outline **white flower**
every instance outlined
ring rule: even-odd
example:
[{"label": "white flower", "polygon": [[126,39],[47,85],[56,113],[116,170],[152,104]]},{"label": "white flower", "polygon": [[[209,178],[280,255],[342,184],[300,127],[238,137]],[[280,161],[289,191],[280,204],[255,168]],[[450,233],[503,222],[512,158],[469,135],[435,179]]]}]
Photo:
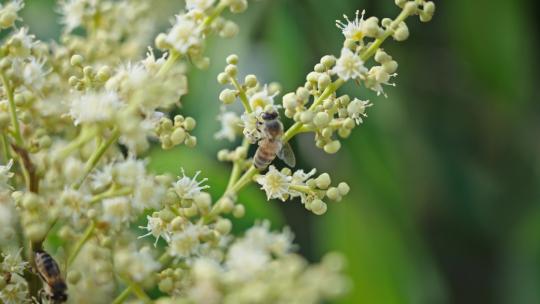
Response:
[{"label": "white flower", "polygon": [[258,108],[258,109],[250,113],[246,112],[241,115],[241,119],[243,127],[243,134],[248,140],[252,144],[257,142],[264,137],[261,127],[262,122],[260,118],[261,116],[262,110]]},{"label": "white flower", "polygon": [[170,242],[171,240],[171,234],[168,228],[168,224],[159,217],[157,216],[147,216],[147,227],[139,226],[139,228],[146,229],[148,233],[139,237],[142,238],[151,235],[155,237],[156,239],[154,243],[155,247],[160,237],[162,237],[165,241]]},{"label": "white flower", "polygon": [[367,117],[367,114],[365,112],[367,107],[371,107],[373,105],[368,101],[370,100],[360,100],[356,98],[355,99],[351,101],[347,107],[347,112],[349,116],[350,117],[355,120],[355,121],[357,125],[363,122],[362,116],[363,117]]},{"label": "white flower", "polygon": [[15,253],[7,253],[9,254],[2,253],[3,260],[1,264],[0,263],[0,268],[3,272],[7,272],[15,274],[22,275],[24,270],[28,267],[28,262],[23,261],[20,255],[22,248],[17,252]]},{"label": "white flower", "polygon": [[186,7],[188,10],[192,10],[195,9],[203,11],[207,9],[214,4],[215,0],[186,0]]},{"label": "white flower", "polygon": [[341,51],[341,55],[336,64],[332,70],[332,73],[338,75],[338,77],[346,81],[350,79],[364,79],[365,75],[368,71],[363,62],[358,55],[354,53],[348,48],[343,48]]},{"label": "white flower", "polygon": [[117,182],[121,185],[135,188],[140,181],[146,177],[146,166],[147,162],[130,156],[125,161],[115,163],[113,169],[115,180]]},{"label": "white flower", "polygon": [[134,281],[141,282],[161,267],[160,263],[155,260],[150,251],[148,247],[144,247],[140,250],[136,250],[132,245],[131,247],[118,251],[115,256],[115,267],[121,271],[127,272],[127,273]]},{"label": "white flower", "polygon": [[356,41],[361,41],[365,34],[363,27],[364,23],[364,19],[365,9],[359,17],[359,12],[357,9],[356,14],[356,18],[353,20],[349,20],[348,16],[343,15],[346,21],[346,23],[336,19],[336,26],[343,31],[342,32],[346,39],[350,39]]},{"label": "white flower", "polygon": [[132,206],[138,211],[142,211],[145,209],[153,208],[156,209],[160,207],[160,203],[165,193],[165,189],[154,181],[153,177],[146,178],[140,180],[134,188],[133,199]]},{"label": "white flower", "polygon": [[23,27],[16,33],[10,38],[10,41],[17,41],[18,49],[24,52],[19,53],[18,51],[17,54],[26,56],[29,55],[31,48],[36,45],[35,39],[35,35],[29,34],[28,33],[28,29],[27,27]]},{"label": "white flower", "polygon": [[82,123],[109,122],[112,121],[114,116],[115,116],[122,106],[119,96],[114,91],[105,91],[95,92],[91,91],[74,99],[71,104],[69,114],[74,119],[75,125]]},{"label": "white flower", "polygon": [[71,188],[66,188],[60,195],[59,201],[61,205],[60,208],[64,216],[67,218],[71,217],[71,218],[74,223],[88,210],[89,197],[78,191]]},{"label": "white flower", "polygon": [[184,169],[181,169],[182,177],[178,176],[179,180],[173,183],[173,187],[177,195],[182,199],[192,199],[199,194],[203,190],[210,187],[207,185],[201,185],[208,180],[204,177],[201,181],[197,181],[197,178],[201,171],[197,171],[193,178],[190,178],[185,175]]},{"label": "white flower", "polygon": [[234,112],[224,110],[224,107],[222,107],[222,110],[217,119],[221,122],[221,128],[215,135],[215,139],[226,139],[232,142],[235,140],[241,126],[242,121],[238,114]]},{"label": "white flower", "polygon": [[156,59],[156,58],[152,48],[148,46],[148,50],[147,55],[145,59],[141,61],[147,71],[152,74],[157,74],[162,65],[166,62],[166,58],[167,54],[165,52],[160,58]]},{"label": "white flower", "polygon": [[274,166],[270,166],[268,172],[264,175],[259,175],[255,180],[263,187],[261,187],[266,193],[268,200],[275,198],[284,201],[286,200],[286,197],[289,193],[289,188],[291,180],[291,177],[280,172]]},{"label": "white flower", "polygon": [[70,32],[74,29],[79,26],[83,23],[83,19],[85,15],[85,8],[90,1],[84,0],[68,0],[60,2],[60,13],[62,14],[62,18],[61,22],[65,25],[66,29],[65,28],[66,32]]},{"label": "white flower", "polygon": [[40,90],[43,86],[45,82],[45,76],[51,71],[45,71],[43,68],[45,60],[38,60],[32,56],[30,61],[25,64],[22,72],[22,76],[23,80],[26,85],[35,89]]},{"label": "white flower", "polygon": [[262,90],[255,93],[249,97],[249,102],[251,107],[254,111],[259,110],[264,110],[266,106],[270,105],[274,106],[274,99],[276,95],[277,97],[278,92],[274,93],[275,94],[270,95],[267,85],[266,84]]},{"label": "white flower", "polygon": [[91,188],[95,191],[104,191],[107,187],[111,185],[113,181],[113,165],[111,164],[107,164],[100,169],[102,170],[94,170],[90,177],[90,184]]},{"label": "white flower", "polygon": [[168,43],[179,53],[184,54],[188,51],[190,47],[201,44],[201,38],[200,31],[196,22],[192,19],[184,15],[177,15],[176,20],[168,34],[166,35],[165,40]]},{"label": "white flower", "polygon": [[199,248],[200,242],[199,237],[204,233],[206,226],[193,225],[190,221],[186,226],[181,232],[173,234],[169,243],[169,250],[171,255],[174,256],[184,258],[189,257],[193,254],[196,253]]},{"label": "white flower", "polygon": [[4,5],[0,4],[0,29],[3,28],[7,28],[11,26],[13,26],[14,22],[18,19],[17,13],[24,7],[24,2],[21,0],[13,0],[3,6]]},{"label": "white flower", "polygon": [[[296,170],[292,175],[290,184],[292,185],[299,186],[306,186],[306,181],[310,178],[316,173],[316,169],[312,169],[310,172],[306,173],[305,174],[304,170],[300,169],[301,170]],[[305,192],[293,190],[291,189],[289,192],[292,197],[301,197],[303,203],[304,201],[308,199]]]},{"label": "white flower", "polygon": [[103,216],[104,220],[112,224],[119,224],[127,222],[130,218],[131,209],[129,201],[127,197],[117,197],[115,198],[103,199],[102,203],[104,215]]},{"label": "white flower", "polygon": [[13,164],[13,160],[12,159],[5,165],[0,165],[0,193],[11,190],[12,188],[8,183],[9,179],[15,175],[10,171]]},{"label": "white flower", "polygon": [[7,284],[0,292],[0,300],[4,304],[17,304],[24,303],[27,299],[27,288],[23,282],[18,282],[15,284]]}]

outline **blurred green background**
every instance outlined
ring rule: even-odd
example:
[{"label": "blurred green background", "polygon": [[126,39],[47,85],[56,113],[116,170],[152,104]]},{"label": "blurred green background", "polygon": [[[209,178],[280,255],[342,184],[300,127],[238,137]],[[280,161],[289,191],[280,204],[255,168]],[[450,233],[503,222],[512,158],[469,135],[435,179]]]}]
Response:
[{"label": "blurred green background", "polygon": [[[263,193],[252,186],[241,194],[240,201],[246,204],[247,215],[237,228],[237,233],[258,218],[270,218],[276,228],[286,225],[293,227],[302,255],[317,262],[326,251],[339,251],[346,255],[354,289],[341,303],[540,303],[540,160],[539,156],[540,108],[536,86],[538,82],[538,3],[534,1],[477,0],[436,1],[437,11],[432,23],[421,24],[417,18],[408,19],[411,37],[403,43],[389,41],[383,46],[400,64],[396,87],[387,87],[388,98],[378,97],[355,85],[346,86],[342,91],[362,99],[370,98],[375,104],[364,124],[355,130],[338,155],[329,156],[314,147],[312,135],[299,136],[293,143],[301,169],[316,167],[322,172],[329,172],[335,181],[347,181],[353,189],[343,202],[330,204],[326,215],[318,217],[303,209],[299,202],[266,202]],[[399,13],[392,1],[327,0],[268,0],[251,3],[248,13],[232,17],[241,27],[240,35],[233,40],[211,39],[206,52],[214,62],[208,71],[190,71],[190,93],[183,100],[182,112],[194,116],[198,122],[197,134],[200,143],[195,150],[181,149],[165,152],[155,149],[149,154],[154,170],[179,172],[181,166],[191,173],[198,169],[210,179],[211,190],[217,197],[223,190],[231,168],[216,161],[216,151],[232,144],[213,140],[213,134],[219,127],[216,119],[219,109],[217,75],[224,68],[226,56],[231,53],[239,54],[241,74],[255,73],[264,82],[280,81],[285,93],[303,84],[305,76],[322,55],[339,53],[342,37],[334,22],[344,13],[351,15],[358,9],[367,9],[367,16],[392,17]],[[59,31],[53,1],[29,0],[23,16],[34,34],[45,40],[57,38]],[[182,7],[182,1],[153,1],[153,13],[160,17],[160,27],[165,29],[172,15]]]}]

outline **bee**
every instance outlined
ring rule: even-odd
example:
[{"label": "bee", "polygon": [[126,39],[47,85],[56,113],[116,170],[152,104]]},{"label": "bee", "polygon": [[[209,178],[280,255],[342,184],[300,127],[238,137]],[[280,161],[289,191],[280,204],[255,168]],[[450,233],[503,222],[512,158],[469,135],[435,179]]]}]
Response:
[{"label": "bee", "polygon": [[258,142],[258,147],[255,153],[253,161],[254,167],[260,170],[265,169],[274,160],[276,156],[284,161],[289,167],[294,167],[296,163],[295,156],[289,143],[282,141],[283,131],[283,125],[279,119],[279,116],[277,112],[273,110],[269,110],[262,113],[261,117],[263,122],[258,123],[263,127],[261,129],[263,136]]},{"label": "bee", "polygon": [[46,252],[42,250],[34,250],[34,256],[36,268],[38,273],[45,285],[45,289],[44,290],[46,298],[53,303],[62,303],[67,301],[67,286],[64,280],[61,275],[60,269],[56,261]]}]

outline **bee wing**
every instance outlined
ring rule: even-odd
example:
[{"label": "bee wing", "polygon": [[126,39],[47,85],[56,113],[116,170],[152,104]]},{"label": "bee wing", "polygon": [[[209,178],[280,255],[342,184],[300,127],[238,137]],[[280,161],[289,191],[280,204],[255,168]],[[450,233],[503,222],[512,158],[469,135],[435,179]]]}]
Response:
[{"label": "bee wing", "polygon": [[282,144],[282,148],[278,151],[277,156],[282,160],[289,166],[291,167],[295,167],[296,163],[296,161],[294,153],[292,149],[292,148],[288,142]]}]

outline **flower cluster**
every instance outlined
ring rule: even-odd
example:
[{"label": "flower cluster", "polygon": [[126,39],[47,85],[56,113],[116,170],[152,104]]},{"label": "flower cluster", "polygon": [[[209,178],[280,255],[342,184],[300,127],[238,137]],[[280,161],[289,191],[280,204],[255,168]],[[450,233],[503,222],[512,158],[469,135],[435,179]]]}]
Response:
[{"label": "flower cluster", "polygon": [[[219,119],[223,128],[215,134],[216,138],[242,142],[236,147],[219,151],[218,160],[232,163],[231,175],[225,191],[215,199],[207,192],[209,181],[195,173],[181,171],[180,177],[153,174],[148,168],[148,161],[142,157],[156,141],[165,150],[181,145],[194,149],[198,141],[193,132],[197,125],[195,119],[182,114],[170,115],[188,92],[187,71],[191,64],[204,69],[211,63],[204,53],[205,41],[211,34],[230,38],[240,30],[235,23],[222,17],[222,12],[240,13],[248,7],[247,0],[187,0],[185,8],[176,15],[169,29],[155,36],[154,45],[161,53],[156,55],[148,44],[155,32],[149,2],[141,0],[59,0],[59,8],[64,28],[58,42],[47,43],[40,41],[22,24],[18,14],[25,4],[20,0],[12,0],[0,5],[0,30],[6,30],[0,45],[0,303],[47,302],[47,282],[35,273],[34,252],[46,249],[61,268],[60,280],[66,280],[68,297],[72,303],[123,303],[133,293],[141,302],[172,303],[253,303],[257,302],[316,303],[332,300],[346,291],[349,284],[342,274],[343,262],[338,254],[329,254],[318,264],[311,265],[295,252],[292,233],[286,228],[280,232],[272,231],[268,221],[258,222],[239,237],[233,233],[235,219],[243,217],[247,210],[238,199],[239,192],[250,183],[258,183],[269,199],[287,200],[296,198],[311,212],[320,216],[327,211],[326,201],[340,201],[350,190],[346,183],[333,184],[329,174],[292,168],[259,167],[250,152],[250,144],[258,144],[257,150],[269,165],[277,156],[294,168],[295,163],[288,142],[299,133],[315,133],[315,144],[328,153],[335,153],[342,147],[339,138],[346,138],[365,118],[370,101],[337,94],[337,89],[349,79],[380,94],[395,74],[398,63],[379,46],[387,37],[402,41],[409,35],[405,20],[410,15],[419,15],[421,21],[431,20],[435,4],[423,0],[395,2],[403,10],[396,19],[364,18],[364,12],[337,24],[346,38],[339,57],[325,55],[307,76],[305,85],[281,96],[278,83],[261,83],[254,74],[239,78],[239,56],[229,55],[224,71],[218,75],[218,82],[227,87],[218,95],[223,104]],[[161,299],[153,299],[145,292],[157,287],[163,293]],[[373,56],[375,65],[367,66]]]},{"label": "flower cluster", "polygon": [[266,174],[257,176],[256,181],[266,193],[268,200],[273,199],[278,199],[284,201],[291,198],[300,197],[301,201],[305,208],[318,215],[324,214],[327,210],[327,204],[321,200],[327,197],[334,201],[340,201],[350,190],[349,186],[343,182],[339,183],[337,187],[330,187],[331,179],[328,173],[324,173],[315,178],[312,178],[316,172],[315,168],[306,174],[303,170],[298,170],[293,173],[289,168],[283,168],[280,172],[273,166],[271,166]]}]

